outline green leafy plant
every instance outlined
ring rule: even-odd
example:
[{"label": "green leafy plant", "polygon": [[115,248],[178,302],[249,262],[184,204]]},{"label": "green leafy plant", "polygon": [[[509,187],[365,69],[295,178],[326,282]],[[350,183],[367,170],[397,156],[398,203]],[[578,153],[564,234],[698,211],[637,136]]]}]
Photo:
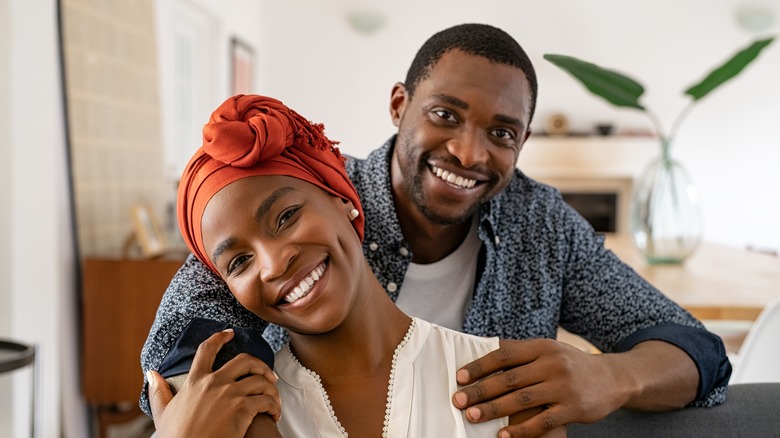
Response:
[{"label": "green leafy plant", "polygon": [[762,50],[772,43],[774,37],[756,40],[747,47],[738,52],[723,64],[712,71],[698,83],[688,88],[684,93],[692,99],[675,119],[669,132],[665,132],[657,116],[638,101],[645,90],[644,86],[634,79],[616,71],[603,68],[595,64],[569,56],[554,54],[545,54],[544,58],[570,74],[579,81],[592,93],[619,107],[628,107],[643,111],[650,119],[661,142],[663,156],[668,156],[670,144],[681,123],[696,103],[724,83],[738,75],[748,65],[758,57]]}]

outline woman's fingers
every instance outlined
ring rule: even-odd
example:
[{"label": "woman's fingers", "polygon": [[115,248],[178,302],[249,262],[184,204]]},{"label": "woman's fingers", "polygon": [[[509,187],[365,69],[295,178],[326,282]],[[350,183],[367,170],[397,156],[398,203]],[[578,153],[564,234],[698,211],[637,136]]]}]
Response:
[{"label": "woman's fingers", "polygon": [[173,397],[172,391],[167,383],[160,374],[153,370],[147,371],[148,391],[149,402],[152,413],[152,417],[156,418],[163,413],[166,407]]},{"label": "woman's fingers", "polygon": [[189,373],[191,378],[196,378],[211,373],[216,356],[220,349],[234,337],[234,333],[232,329],[228,329],[213,334],[199,345],[193,360],[191,368]]},{"label": "woman's fingers", "polygon": [[246,410],[253,415],[266,414],[270,415],[277,422],[281,417],[281,405],[278,398],[267,394],[250,396],[246,398]]},{"label": "woman's fingers", "polygon": [[233,386],[233,390],[239,394],[251,396],[262,395],[271,397],[277,405],[281,406],[281,400],[275,382],[271,382],[263,376],[251,375],[236,382]]},{"label": "woman's fingers", "polygon": [[247,375],[257,375],[265,377],[268,380],[275,383],[278,379],[271,367],[263,361],[246,353],[242,353],[237,355],[222,366],[215,374],[219,373],[219,377],[232,380],[236,380]]}]

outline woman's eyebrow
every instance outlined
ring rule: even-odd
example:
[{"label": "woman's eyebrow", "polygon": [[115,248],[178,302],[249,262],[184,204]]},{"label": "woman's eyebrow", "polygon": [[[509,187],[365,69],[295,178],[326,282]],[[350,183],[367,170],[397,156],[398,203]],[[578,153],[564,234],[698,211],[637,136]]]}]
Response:
[{"label": "woman's eyebrow", "polygon": [[234,238],[231,237],[226,239],[219,243],[215,249],[212,254],[212,259],[215,265],[217,264],[218,260],[222,253],[223,253],[235,244],[238,241]]},{"label": "woman's eyebrow", "polygon": [[288,192],[293,191],[294,187],[286,186],[278,189],[266,198],[261,204],[256,211],[255,215],[255,219],[259,222],[263,219],[264,216],[268,214],[274,202],[275,202],[282,196]]}]

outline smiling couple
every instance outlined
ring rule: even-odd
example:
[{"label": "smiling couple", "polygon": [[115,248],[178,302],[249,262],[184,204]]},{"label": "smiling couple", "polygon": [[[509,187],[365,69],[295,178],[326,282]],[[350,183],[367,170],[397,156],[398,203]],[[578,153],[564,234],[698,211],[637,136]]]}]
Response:
[{"label": "smiling couple", "polygon": [[[544,436],[565,435],[565,424],[595,422],[617,409],[666,410],[690,405],[711,406],[724,402],[731,369],[722,342],[603,247],[603,239],[550,187],[534,182],[515,167],[535,109],[537,85],[534,69],[524,50],[506,33],[489,25],[465,24],[441,31],[425,42],[412,63],[405,82],[394,85],[389,110],[399,132],[365,160],[343,158],[321,129],[273,98],[235,95],[218,108],[204,128],[204,142],[185,170],[179,187],[178,212],[181,231],[192,253],[167,290],[141,356],[147,383],[140,399],[143,410],[154,417],[159,436],[269,436],[278,429],[283,436]],[[175,397],[157,371],[176,350],[176,340],[194,318],[208,318],[232,328],[209,336],[191,360],[191,368]],[[276,352],[273,367],[251,355],[239,355],[214,372],[211,366],[221,347],[240,335],[262,344],[261,331]],[[554,340],[558,326],[580,335],[608,354],[591,355]]]}]

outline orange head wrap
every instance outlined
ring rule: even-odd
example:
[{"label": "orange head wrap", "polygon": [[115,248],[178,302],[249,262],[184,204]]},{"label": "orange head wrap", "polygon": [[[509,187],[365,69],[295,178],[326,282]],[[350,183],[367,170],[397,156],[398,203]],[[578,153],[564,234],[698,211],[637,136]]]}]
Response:
[{"label": "orange head wrap", "polygon": [[321,188],[331,194],[351,202],[362,213],[351,222],[362,242],[363,236],[364,220],[358,195],[344,168],[344,160],[334,142],[325,137],[323,125],[311,123],[276,99],[255,95],[238,95],[228,99],[212,113],[209,122],[203,127],[203,145],[196,152],[184,170],[178,189],[177,210],[179,227],[186,244],[196,257],[213,271],[218,272],[209,259],[203,246],[201,223],[202,216],[208,202],[220,189],[241,178],[263,175],[283,175],[299,178]]}]

